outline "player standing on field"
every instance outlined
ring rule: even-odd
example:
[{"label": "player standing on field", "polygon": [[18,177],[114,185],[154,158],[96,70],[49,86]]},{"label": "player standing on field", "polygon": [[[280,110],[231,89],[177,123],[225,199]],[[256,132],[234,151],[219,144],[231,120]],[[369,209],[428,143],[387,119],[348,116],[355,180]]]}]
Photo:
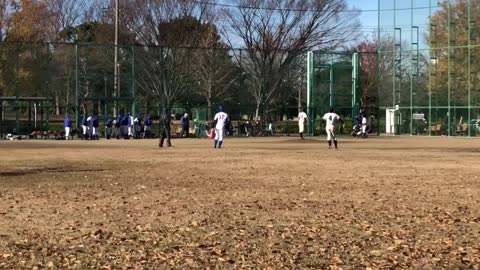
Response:
[{"label": "player standing on field", "polygon": [[128,131],[128,135],[127,133],[128,138],[133,137],[134,137],[133,131],[134,125],[134,119],[130,112],[128,112],[128,126],[127,124],[128,129],[127,129]]},{"label": "player standing on field", "polygon": [[335,134],[335,123],[338,121],[343,122],[339,115],[334,112],[334,108],[331,108],[329,113],[327,113],[321,118],[326,121],[326,127],[327,137],[329,148],[330,149],[332,148],[331,143],[332,145],[332,140],[333,138],[335,149],[339,148],[338,147],[337,144],[337,140]]},{"label": "player standing on field", "polygon": [[215,135],[214,148],[221,148],[226,127],[229,122],[229,117],[224,111],[224,106],[220,105],[218,108],[219,111],[214,117],[213,127],[215,128]]},{"label": "player standing on field", "polygon": [[123,115],[121,119],[121,129],[122,137],[124,137],[124,139],[128,139],[128,128],[129,116],[127,115]]},{"label": "player standing on field", "polygon": [[142,122],[141,114],[138,114],[136,118],[134,118],[134,138],[136,139],[140,139],[141,127],[141,120]]},{"label": "player standing on field", "polygon": [[87,138],[87,124],[88,126],[87,116],[88,115],[84,114],[81,121],[82,133],[82,140],[86,140]]},{"label": "player standing on field", "polygon": [[303,135],[305,129],[305,125],[307,120],[307,114],[302,110],[300,110],[300,112],[298,116],[298,120],[299,130],[300,138],[304,140]]},{"label": "player standing on field", "polygon": [[91,122],[92,120],[92,133],[91,140],[98,140],[99,138],[99,122],[98,115],[95,113],[92,117]]},{"label": "player standing on field", "polygon": [[121,122],[123,117],[121,116],[123,115],[118,114],[115,120],[115,124],[114,122],[115,128],[115,135],[117,139],[121,139],[120,138],[122,131],[121,132],[122,128]]},{"label": "player standing on field", "polygon": [[163,147],[163,145],[166,138],[167,142],[168,147],[171,147],[170,128],[170,120],[171,122],[170,116],[167,112],[171,111],[165,108],[160,116],[160,120],[159,124],[160,128],[160,136],[159,147]]},{"label": "player standing on field", "polygon": [[112,134],[113,121],[109,118],[105,121],[105,135],[106,139],[110,139]]},{"label": "player standing on field", "polygon": [[187,113],[185,113],[181,118],[180,120],[181,124],[182,131],[181,132],[180,137],[184,137],[188,138],[189,136],[189,118]]},{"label": "player standing on field", "polygon": [[147,114],[147,115],[144,121],[144,131],[143,138],[150,138],[151,136],[152,127],[151,127],[153,123],[152,119],[150,115],[151,114]]},{"label": "player standing on field", "polygon": [[362,138],[367,138],[368,136],[367,131],[366,133],[367,124],[367,120],[366,115],[367,114],[363,113],[362,114],[361,126]]},{"label": "player standing on field", "polygon": [[65,119],[64,120],[65,135],[65,139],[68,140],[69,140],[70,133],[71,127],[71,122],[69,114],[67,114]]},{"label": "player standing on field", "polygon": [[87,128],[88,138],[90,140],[92,140],[93,128],[93,116],[91,113],[87,119],[88,124]]}]

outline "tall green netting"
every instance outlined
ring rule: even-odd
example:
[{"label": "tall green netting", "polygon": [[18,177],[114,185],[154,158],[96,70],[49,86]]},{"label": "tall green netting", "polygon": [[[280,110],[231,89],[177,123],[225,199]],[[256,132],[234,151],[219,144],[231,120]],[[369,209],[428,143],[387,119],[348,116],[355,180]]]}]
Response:
[{"label": "tall green netting", "polygon": [[378,54],[379,58],[378,85],[379,106],[382,113],[382,124],[385,133],[421,135],[476,136],[479,130],[478,123],[480,112],[478,79],[480,75],[480,63],[476,60],[480,37],[477,33],[480,29],[480,5],[474,1],[466,0],[435,1],[429,0],[383,0],[378,2],[378,20],[379,24],[378,39],[380,43]]},{"label": "tall green netting", "polygon": [[308,76],[308,90],[307,107],[309,119],[309,134],[313,135],[318,124],[316,122],[321,121],[321,117],[332,107],[349,122],[351,127],[353,120],[359,111],[360,103],[358,84],[358,53],[339,53],[309,52],[307,58],[308,66],[307,70]]}]

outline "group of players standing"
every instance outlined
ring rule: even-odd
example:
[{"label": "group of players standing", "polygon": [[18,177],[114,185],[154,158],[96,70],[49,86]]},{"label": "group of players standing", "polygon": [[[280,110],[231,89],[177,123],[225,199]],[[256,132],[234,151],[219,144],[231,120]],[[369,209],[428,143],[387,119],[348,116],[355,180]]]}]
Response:
[{"label": "group of players standing", "polygon": [[[326,128],[327,138],[329,149],[332,149],[332,141],[336,150],[337,148],[338,150],[338,144],[337,139],[335,133],[335,126],[336,122],[342,122],[343,124],[343,121],[339,115],[334,112],[334,108],[330,108],[330,111],[323,116],[322,119],[327,122],[326,123]],[[304,140],[303,133],[304,133],[307,120],[307,115],[304,111],[300,111],[299,115],[298,116],[298,121],[300,138]]]},{"label": "group of players standing", "polygon": [[[215,115],[213,125],[215,136],[214,148],[221,148],[223,142],[223,138],[225,133],[225,128],[230,126],[228,122],[230,121],[229,116],[224,112],[224,108],[221,104],[219,107],[219,112]],[[338,122],[344,123],[342,119],[339,115],[335,113],[334,108],[330,108],[330,111],[321,118],[326,121],[326,126],[327,140],[329,149],[332,149],[332,141],[336,150],[338,148],[338,144],[337,139],[335,133],[335,124]],[[299,130],[300,138],[304,140],[303,133],[304,133],[307,119],[307,115],[304,111],[300,111],[298,118]]]},{"label": "group of players standing", "polygon": [[[118,139],[123,138],[127,139],[132,138],[140,138],[142,133],[141,116],[134,118],[129,112],[125,115],[119,115],[113,120],[109,118],[105,121],[105,130],[106,138],[109,139],[112,137],[112,132],[115,131],[115,137]],[[214,117],[212,128],[214,132],[214,148],[221,148],[226,130],[230,125],[230,119],[228,115],[224,110],[224,106],[220,104],[218,111]],[[86,140],[99,140],[99,119],[96,114],[90,115],[84,114],[81,121],[82,133],[81,139]],[[340,116],[334,112],[334,108],[331,108],[329,112],[325,114],[322,118],[326,123],[327,142],[330,150],[333,142],[335,149],[338,149],[338,144],[335,132],[335,126],[336,122],[343,122]],[[169,127],[169,121],[161,118],[160,123],[160,138],[159,147],[163,147],[165,139],[169,147],[171,146]],[[143,138],[150,138],[152,133],[152,127],[153,121],[151,116],[147,114],[144,121],[143,130]],[[298,116],[298,121],[300,138],[304,139],[303,134],[305,130],[307,119],[307,114],[302,110]],[[64,121],[66,139],[68,140],[71,127],[71,121],[68,114]],[[183,127],[183,119],[185,116],[181,118]]]},{"label": "group of players standing", "polygon": [[[122,138],[126,139],[135,138],[137,139],[142,138],[151,138],[152,134],[152,128],[153,122],[152,118],[148,113],[145,117],[143,127],[141,123],[142,119],[140,115],[134,118],[130,112],[125,115],[118,115],[115,119],[107,118],[105,121],[105,138],[110,139],[114,136],[118,139]],[[99,131],[100,121],[97,114],[90,115],[84,114],[81,120],[81,132],[80,136],[82,140],[99,140]],[[68,114],[64,120],[65,134],[66,139],[68,140],[70,136],[71,124],[70,116]],[[143,134],[141,133],[143,128]]]},{"label": "group of players standing", "polygon": [[[215,115],[213,120],[212,131],[214,134],[214,148],[221,148],[223,143],[224,136],[227,131],[226,129],[230,127],[230,119],[227,113],[225,113],[223,105],[218,106],[218,111]],[[165,141],[167,142],[167,146],[171,147],[169,120],[166,118],[160,118],[160,136],[159,147],[163,147]],[[181,118],[181,122],[182,130],[181,137],[188,136],[189,123],[188,118],[188,114],[186,114]]]},{"label": "group of players standing", "polygon": [[[135,138],[137,139],[142,138],[151,138],[152,134],[152,128],[153,122],[152,117],[148,114],[145,116],[143,128],[142,127],[142,119],[141,114],[134,118],[130,112],[125,115],[119,115],[114,119],[107,119],[105,123],[105,130],[106,138],[109,139],[114,135],[118,139],[122,138],[126,139]],[[143,130],[143,136],[142,133],[142,128]]]}]

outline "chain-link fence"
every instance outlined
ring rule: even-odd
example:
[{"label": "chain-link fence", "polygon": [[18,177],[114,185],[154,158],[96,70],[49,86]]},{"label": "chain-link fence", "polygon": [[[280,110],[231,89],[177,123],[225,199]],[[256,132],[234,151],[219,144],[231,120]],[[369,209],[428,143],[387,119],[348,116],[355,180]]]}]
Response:
[{"label": "chain-link fence", "polygon": [[[82,115],[96,114],[102,119],[111,118],[118,115],[148,113],[157,117],[161,112],[159,104],[168,100],[174,110],[176,106],[191,111],[195,108],[201,108],[196,118],[203,121],[212,120],[217,104],[224,104],[237,121],[247,118],[265,125],[266,121],[283,118],[283,114],[297,114],[305,95],[305,58],[303,53],[295,52],[285,52],[284,56],[287,60],[280,69],[275,61],[268,71],[259,68],[254,61],[259,53],[246,50],[219,48],[169,48],[132,45],[119,45],[115,62],[115,46],[108,44],[26,43],[15,43],[1,42],[0,47],[1,65],[0,80],[1,132],[25,135],[37,130],[61,129],[61,123],[67,112],[71,115],[74,129],[79,129]],[[35,105],[38,109],[37,114],[33,113]]]},{"label": "chain-link fence", "polygon": [[378,34],[379,51],[359,52],[354,64],[353,53],[317,53],[313,72],[313,106],[307,107],[307,54],[302,52],[285,52],[279,62],[274,61],[268,69],[259,67],[255,61],[261,52],[223,48],[169,48],[132,45],[119,45],[115,62],[115,46],[108,44],[22,43],[0,42],[0,132],[2,137],[7,133],[27,135],[36,130],[48,131],[62,129],[62,120],[68,112],[72,117],[74,128],[78,129],[81,114],[98,114],[102,120],[121,114],[152,114],[156,120],[160,114],[162,100],[170,102],[175,126],[182,113],[189,112],[192,123],[204,130],[210,123],[218,104],[223,104],[232,118],[237,135],[296,135],[296,117],[300,108],[310,111],[312,134],[322,134],[321,117],[332,105],[347,122],[341,127],[344,133],[349,133],[357,113],[363,110],[367,115],[371,132],[376,133],[427,135],[476,136],[480,130],[480,93],[478,56],[480,39],[476,8],[469,2],[463,6],[448,2],[433,6],[426,1],[410,4],[391,0],[381,2],[379,16],[382,27]]},{"label": "chain-link fence", "polygon": [[382,112],[381,124],[386,127],[386,132],[394,134],[430,135],[465,136],[478,136],[480,128],[480,86],[479,82],[480,65],[477,60],[480,47],[480,26],[479,5],[473,1],[431,1],[427,0],[405,1],[386,0],[380,2],[378,14],[381,27],[378,32],[380,65],[378,73],[379,93],[379,105]]}]

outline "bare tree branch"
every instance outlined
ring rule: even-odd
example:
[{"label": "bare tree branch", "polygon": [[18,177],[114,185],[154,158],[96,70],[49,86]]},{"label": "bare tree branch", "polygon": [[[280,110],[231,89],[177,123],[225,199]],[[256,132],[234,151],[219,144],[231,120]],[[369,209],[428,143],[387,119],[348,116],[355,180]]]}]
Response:
[{"label": "bare tree branch", "polygon": [[246,49],[247,59],[237,59],[244,69],[250,71],[250,89],[256,101],[257,105],[255,114],[257,119],[261,105],[269,104],[281,85],[283,78],[297,57],[308,50],[314,49],[325,50],[335,48],[355,38],[358,25],[358,12],[343,13],[347,10],[346,2],[342,0],[314,0],[310,1],[302,0],[236,0],[235,3],[240,7],[225,10],[224,25],[222,32],[232,45],[235,39],[240,39]]},{"label": "bare tree branch", "polygon": [[5,40],[8,31],[10,26],[10,15],[8,11],[8,7],[11,5],[10,0],[0,0],[0,42]]},{"label": "bare tree branch", "polygon": [[87,7],[87,0],[47,0],[47,7],[51,15],[50,19],[51,31],[54,35],[50,40],[56,41],[60,38],[58,34],[68,27],[74,26],[82,22],[85,11]]}]

